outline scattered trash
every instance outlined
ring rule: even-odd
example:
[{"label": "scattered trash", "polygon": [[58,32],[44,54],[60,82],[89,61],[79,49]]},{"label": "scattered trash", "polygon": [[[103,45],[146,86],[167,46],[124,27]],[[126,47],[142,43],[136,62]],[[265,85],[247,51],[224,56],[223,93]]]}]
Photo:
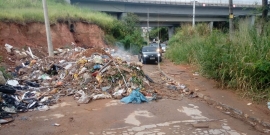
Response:
[{"label": "scattered trash", "polygon": [[54,123],[53,126],[60,126],[60,124],[56,123]]},{"label": "scattered trash", "polygon": [[268,105],[268,109],[270,109],[270,102],[268,102],[267,105]]},{"label": "scattered trash", "polygon": [[78,101],[76,102],[82,104],[87,104],[90,100],[91,99],[90,96],[89,96],[84,93],[85,92],[81,90],[76,93],[79,94],[80,97]]},{"label": "scattered trash", "polygon": [[49,106],[45,105],[44,106],[40,106],[36,108],[40,111],[45,111],[49,110]]},{"label": "scattered trash", "polygon": [[5,106],[1,108],[2,110],[8,113],[14,113],[15,114],[16,113],[16,109],[13,107],[9,107]]},{"label": "scattered trash", "polygon": [[196,72],[192,75],[196,76],[199,76],[199,72]]},{"label": "scattered trash", "polygon": [[249,103],[247,104],[248,106],[252,104],[253,103]]},{"label": "scattered trash", "polygon": [[99,95],[94,95],[93,98],[93,100],[104,99],[108,99],[112,98],[112,96],[108,94],[97,94]]},{"label": "scattered trash", "polygon": [[[107,54],[104,49],[96,48],[85,49],[75,46],[72,49],[68,48],[64,49],[60,48],[55,50],[55,57],[49,57],[39,58],[33,54],[31,48],[24,50],[18,50],[7,44],[5,46],[8,52],[13,52],[19,56],[18,63],[12,72],[13,79],[7,80],[4,77],[2,72],[0,72],[0,88],[1,108],[4,112],[13,113],[32,111],[46,111],[50,109],[50,106],[59,102],[61,96],[73,96],[75,101],[79,104],[86,104],[95,100],[102,99],[111,99],[109,98],[121,99],[121,102],[128,103],[137,103],[148,102],[154,100],[161,99],[159,95],[161,93],[151,88],[153,81],[142,69],[142,64],[139,62],[130,62],[131,56],[123,53],[118,54],[113,50],[106,48]],[[185,92],[189,92],[185,86],[174,82],[168,82],[168,89],[181,93]],[[55,123],[54,126],[59,126],[60,124]]]},{"label": "scattered trash", "polygon": [[0,118],[0,124],[6,124],[11,122],[14,121],[14,117],[10,115],[6,115],[8,114],[5,115],[1,115]]},{"label": "scattered trash", "polygon": [[19,82],[16,80],[8,80],[7,83],[8,85],[15,86],[19,85]]},{"label": "scattered trash", "polygon": [[14,47],[8,44],[5,44],[5,48],[9,54],[10,52],[11,54],[11,49]]}]

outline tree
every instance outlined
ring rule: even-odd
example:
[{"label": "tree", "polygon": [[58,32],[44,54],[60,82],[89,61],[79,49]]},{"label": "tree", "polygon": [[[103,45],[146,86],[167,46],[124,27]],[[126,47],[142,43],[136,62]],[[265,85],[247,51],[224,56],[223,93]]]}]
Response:
[{"label": "tree", "polygon": [[262,0],[262,18],[264,22],[267,22],[268,21],[267,17],[268,13],[268,0]]},{"label": "tree", "polygon": [[158,27],[160,28],[157,27],[153,28],[150,32],[150,38],[153,39],[158,37],[161,41],[166,41],[168,37],[168,31],[167,27]]},{"label": "tree", "polygon": [[130,48],[132,48],[132,52],[134,53],[138,52],[141,47],[143,44],[143,38],[141,35],[141,30],[138,24],[139,22],[139,17],[136,15],[132,13],[127,13],[127,15],[120,21],[115,22],[114,27],[112,31],[112,35],[119,41],[123,44],[125,49],[130,50]]}]

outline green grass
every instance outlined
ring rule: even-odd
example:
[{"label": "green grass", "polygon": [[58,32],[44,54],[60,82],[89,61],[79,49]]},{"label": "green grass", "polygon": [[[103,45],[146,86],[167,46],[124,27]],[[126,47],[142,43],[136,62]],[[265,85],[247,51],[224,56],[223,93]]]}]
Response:
[{"label": "green grass", "polygon": [[[64,0],[47,0],[49,19],[51,24],[58,22],[71,20],[72,21],[80,21],[97,24],[99,26],[105,30],[109,30],[112,29],[114,23],[112,22],[116,21],[116,19],[104,13],[92,11],[89,9],[84,9],[65,3]],[[1,8],[0,17],[0,21],[9,22],[23,23],[34,22],[44,22],[43,9],[42,4],[42,0],[1,0],[0,3],[0,10]]]},{"label": "green grass", "polygon": [[248,96],[257,101],[261,101],[270,100],[270,24],[267,24],[265,29],[261,35],[255,27],[250,28],[246,20],[241,20],[239,23],[239,29],[235,31],[233,38],[230,42],[229,35],[217,30],[213,30],[211,33],[206,24],[198,24],[194,30],[191,26],[186,26],[178,30],[176,34],[169,42],[170,48],[166,53],[166,57],[177,63],[188,63],[197,65],[202,74],[208,77],[219,81],[222,88],[223,87],[232,88],[241,91],[244,96]]}]

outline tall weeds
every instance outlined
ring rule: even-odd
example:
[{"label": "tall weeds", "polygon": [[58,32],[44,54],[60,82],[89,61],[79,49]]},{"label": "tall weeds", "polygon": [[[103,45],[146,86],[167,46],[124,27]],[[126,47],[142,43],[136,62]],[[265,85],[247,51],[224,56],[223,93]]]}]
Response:
[{"label": "tall weeds", "polygon": [[169,41],[170,49],[167,50],[166,56],[177,63],[189,63],[196,64],[205,76],[218,80],[222,87],[235,88],[233,89],[241,90],[245,96],[249,96],[258,101],[266,100],[270,100],[270,24],[267,25],[262,34],[258,34],[256,27],[250,27],[246,20],[241,20],[239,23],[239,29],[235,31],[232,41],[228,40],[228,35],[217,30],[209,31],[207,24],[200,24],[194,30],[190,27],[182,27],[182,29],[178,30],[175,36]]}]

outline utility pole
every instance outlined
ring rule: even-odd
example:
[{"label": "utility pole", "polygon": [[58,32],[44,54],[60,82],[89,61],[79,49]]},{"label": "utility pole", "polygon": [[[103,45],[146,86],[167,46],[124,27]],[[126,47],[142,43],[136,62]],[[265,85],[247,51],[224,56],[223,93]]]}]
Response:
[{"label": "utility pole", "polygon": [[233,10],[233,1],[231,0],[229,0],[229,28],[230,40],[232,40],[233,32],[233,17],[234,19]]},{"label": "utility pole", "polygon": [[149,45],[149,9],[148,7],[147,18],[147,45]]},{"label": "utility pole", "polygon": [[195,2],[197,1],[194,0],[193,3],[193,21],[192,26],[194,29],[195,25]]},{"label": "utility pole", "polygon": [[268,9],[269,9],[268,4],[268,0],[262,0],[262,10],[263,8],[262,14],[262,18],[264,22],[263,23],[267,22],[268,20],[267,21]]},{"label": "utility pole", "polygon": [[46,0],[42,0],[44,13],[45,24],[46,32],[47,39],[48,49],[49,56],[53,57],[54,56],[53,51],[53,47],[51,37],[50,29],[50,25],[48,16],[47,5]]}]

